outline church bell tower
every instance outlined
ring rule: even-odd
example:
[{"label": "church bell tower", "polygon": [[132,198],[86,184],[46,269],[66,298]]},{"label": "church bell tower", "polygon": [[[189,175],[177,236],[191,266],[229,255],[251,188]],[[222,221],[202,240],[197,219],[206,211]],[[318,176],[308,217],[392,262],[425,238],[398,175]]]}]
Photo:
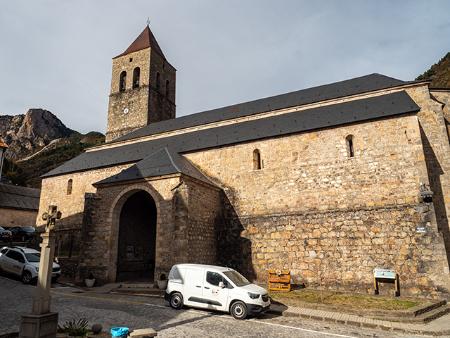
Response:
[{"label": "church bell tower", "polygon": [[109,97],[108,117],[106,137],[106,142],[109,142],[142,127],[154,122],[175,118],[175,94],[176,70],[166,59],[149,27],[148,25],[130,46],[121,54],[113,58],[111,89]]}]

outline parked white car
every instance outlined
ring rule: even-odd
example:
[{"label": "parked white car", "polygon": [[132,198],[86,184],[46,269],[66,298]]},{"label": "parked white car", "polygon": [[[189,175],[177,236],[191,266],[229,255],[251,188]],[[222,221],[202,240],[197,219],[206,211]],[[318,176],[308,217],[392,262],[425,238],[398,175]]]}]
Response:
[{"label": "parked white car", "polygon": [[249,282],[246,278],[236,271],[230,268],[216,266],[196,264],[179,264],[173,266],[169,274],[165,298],[173,309],[181,309],[184,305],[193,307],[217,310],[230,313],[235,319],[244,319],[251,314],[258,314],[267,311],[270,307],[270,301],[267,290]]},{"label": "parked white car", "polygon": [[[19,276],[24,284],[28,284],[38,277],[40,257],[40,252],[36,250],[24,247],[4,247],[0,249],[0,271],[5,272]],[[53,263],[52,272],[52,280],[55,281],[61,274],[61,268],[57,263]]]}]

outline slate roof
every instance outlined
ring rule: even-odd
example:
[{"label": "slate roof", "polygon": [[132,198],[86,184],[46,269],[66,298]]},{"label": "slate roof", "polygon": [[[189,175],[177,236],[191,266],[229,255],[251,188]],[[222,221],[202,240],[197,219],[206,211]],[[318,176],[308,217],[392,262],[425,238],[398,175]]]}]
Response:
[{"label": "slate roof", "polygon": [[114,183],[148,177],[162,176],[170,174],[181,173],[198,179],[209,184],[215,185],[204,175],[188,160],[174,151],[169,150],[167,147],[160,149],[146,157],[142,160],[129,168],[124,170],[118,174],[110,177],[94,184],[99,184]]},{"label": "slate roof", "polygon": [[39,207],[40,190],[36,189],[18,186],[6,184],[0,184],[0,208],[9,208],[18,209],[33,210],[37,211]]},{"label": "slate roof", "polygon": [[326,100],[334,99],[407,84],[411,82],[406,82],[383,75],[374,73],[364,76],[324,85],[301,90],[279,95],[211,110],[150,124],[146,126],[121,137],[111,142],[116,142],[159,133],[211,123],[265,112],[308,104]]},{"label": "slate roof", "polygon": [[394,116],[402,114],[418,112],[420,109],[405,91],[330,105],[259,119],[191,132],[113,147],[86,152],[56,168],[42,176],[46,177],[120,164],[137,162],[165,147],[174,152],[181,153],[267,138],[353,123]]},{"label": "slate roof", "polygon": [[133,41],[129,47],[122,53],[114,58],[118,58],[118,57],[132,53],[150,47],[161,56],[165,59],[165,57],[156,39],[150,29],[148,25],[147,25],[137,38]]}]

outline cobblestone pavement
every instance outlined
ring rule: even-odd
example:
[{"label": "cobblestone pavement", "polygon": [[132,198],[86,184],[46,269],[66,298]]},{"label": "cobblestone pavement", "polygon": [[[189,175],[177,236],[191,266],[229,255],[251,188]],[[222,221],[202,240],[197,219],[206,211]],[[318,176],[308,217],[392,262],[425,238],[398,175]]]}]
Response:
[{"label": "cobblestone pavement", "polygon": [[[413,337],[410,335],[398,334],[390,332],[359,328],[296,318],[282,317],[267,315],[257,318],[242,321],[238,321],[227,315],[223,314],[191,309],[176,311],[168,307],[162,299],[158,298],[87,293],[73,288],[55,286],[52,290],[52,309],[59,312],[60,323],[70,319],[84,317],[88,319],[90,323],[98,322],[102,324],[105,329],[119,325],[135,328],[152,327],[158,331],[158,337],[310,337]],[[34,287],[23,285],[18,281],[0,276],[0,334],[18,331],[21,314],[30,312],[31,307],[31,298]]]}]

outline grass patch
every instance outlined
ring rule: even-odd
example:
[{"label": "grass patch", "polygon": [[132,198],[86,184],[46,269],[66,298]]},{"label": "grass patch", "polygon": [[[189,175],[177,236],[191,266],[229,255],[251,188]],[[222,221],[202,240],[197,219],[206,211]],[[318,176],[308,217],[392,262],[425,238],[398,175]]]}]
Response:
[{"label": "grass patch", "polygon": [[271,292],[270,295],[274,300],[289,306],[305,306],[305,303],[321,305],[327,305],[333,307],[345,309],[362,310],[366,309],[375,310],[388,310],[392,311],[399,310],[406,310],[423,303],[423,301],[411,299],[402,299],[368,295],[316,290],[306,289],[302,289],[289,292]]}]

